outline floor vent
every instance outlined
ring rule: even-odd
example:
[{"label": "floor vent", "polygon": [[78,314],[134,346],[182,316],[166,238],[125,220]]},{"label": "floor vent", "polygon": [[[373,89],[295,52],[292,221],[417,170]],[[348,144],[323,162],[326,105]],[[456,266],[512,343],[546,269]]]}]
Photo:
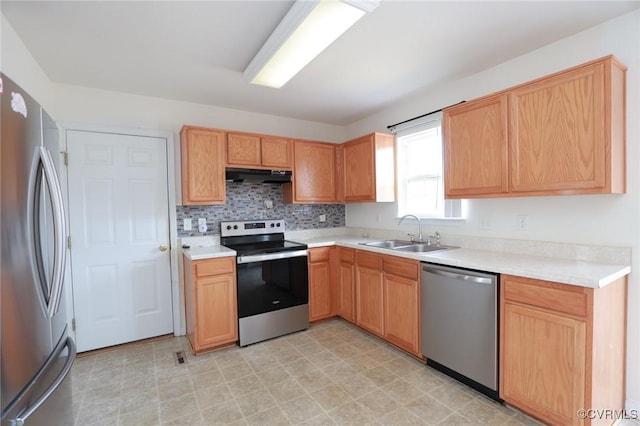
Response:
[{"label": "floor vent", "polygon": [[184,351],[178,351],[174,353],[175,363],[176,365],[180,365],[188,363],[187,362],[186,355],[185,357]]}]

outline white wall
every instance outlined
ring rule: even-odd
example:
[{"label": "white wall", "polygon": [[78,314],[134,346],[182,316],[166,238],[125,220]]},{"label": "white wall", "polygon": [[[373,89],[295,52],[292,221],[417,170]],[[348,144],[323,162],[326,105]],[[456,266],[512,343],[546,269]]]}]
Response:
[{"label": "white wall", "polygon": [[0,18],[0,70],[25,90],[41,104],[49,112],[53,109],[54,100],[53,87],[51,82],[18,36],[13,28],[2,14]]},{"label": "white wall", "polygon": [[314,139],[332,142],[341,142],[346,140],[346,132],[344,127],[230,109],[158,98],[94,89],[76,86],[57,84],[55,88],[56,107],[54,112],[57,120],[64,122],[74,122],[104,126],[127,128],[139,128],[169,131],[177,134],[184,124],[285,136],[307,139]]},{"label": "white wall", "polygon": [[[635,11],[472,76],[420,94],[407,101],[348,126],[349,137],[353,137],[373,130],[386,131],[386,126],[465,100],[469,100],[613,53],[627,66],[627,193],[622,195],[535,197],[476,200],[467,201],[467,221],[447,222],[430,221],[424,228],[429,232],[440,231],[443,237],[448,233],[520,239],[632,247],[632,273],[629,278],[627,376],[627,395],[629,408],[640,409],[640,308],[640,180],[640,78],[640,11]],[[396,203],[347,205],[346,226],[396,229]],[[516,215],[529,215],[529,231],[517,231]],[[491,230],[479,230],[481,217],[490,220]]]}]

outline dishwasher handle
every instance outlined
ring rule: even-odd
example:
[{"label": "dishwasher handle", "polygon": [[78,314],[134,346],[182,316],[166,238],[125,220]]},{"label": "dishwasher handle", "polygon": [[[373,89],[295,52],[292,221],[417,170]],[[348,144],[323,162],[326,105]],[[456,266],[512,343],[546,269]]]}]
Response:
[{"label": "dishwasher handle", "polygon": [[423,266],[422,269],[425,272],[431,273],[435,275],[438,275],[450,278],[462,280],[469,281],[476,283],[485,284],[492,284],[494,279],[487,277],[477,276],[464,274],[453,272],[446,271],[438,269],[431,268],[427,266]]}]

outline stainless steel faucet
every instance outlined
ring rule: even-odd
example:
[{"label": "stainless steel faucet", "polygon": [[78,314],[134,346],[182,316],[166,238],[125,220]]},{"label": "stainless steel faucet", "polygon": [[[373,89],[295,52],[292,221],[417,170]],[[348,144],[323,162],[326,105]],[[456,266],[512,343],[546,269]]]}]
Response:
[{"label": "stainless steel faucet", "polygon": [[[421,226],[422,226],[421,220],[420,218],[416,216],[411,214],[407,214],[400,218],[398,222],[398,227],[403,221],[403,220],[409,217],[415,218],[417,220],[419,229],[418,238],[418,240],[421,244],[423,241],[422,230]],[[412,235],[412,240],[413,238],[413,236]],[[413,234],[408,234],[411,235]]]}]

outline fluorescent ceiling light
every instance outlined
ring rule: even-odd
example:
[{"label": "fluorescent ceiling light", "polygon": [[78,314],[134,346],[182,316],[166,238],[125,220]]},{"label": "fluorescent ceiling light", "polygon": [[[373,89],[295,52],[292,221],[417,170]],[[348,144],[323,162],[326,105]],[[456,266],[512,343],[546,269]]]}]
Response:
[{"label": "fluorescent ceiling light", "polygon": [[244,78],[252,83],[277,88],[281,87],[363,16],[378,6],[379,0],[297,0],[244,71]]}]

